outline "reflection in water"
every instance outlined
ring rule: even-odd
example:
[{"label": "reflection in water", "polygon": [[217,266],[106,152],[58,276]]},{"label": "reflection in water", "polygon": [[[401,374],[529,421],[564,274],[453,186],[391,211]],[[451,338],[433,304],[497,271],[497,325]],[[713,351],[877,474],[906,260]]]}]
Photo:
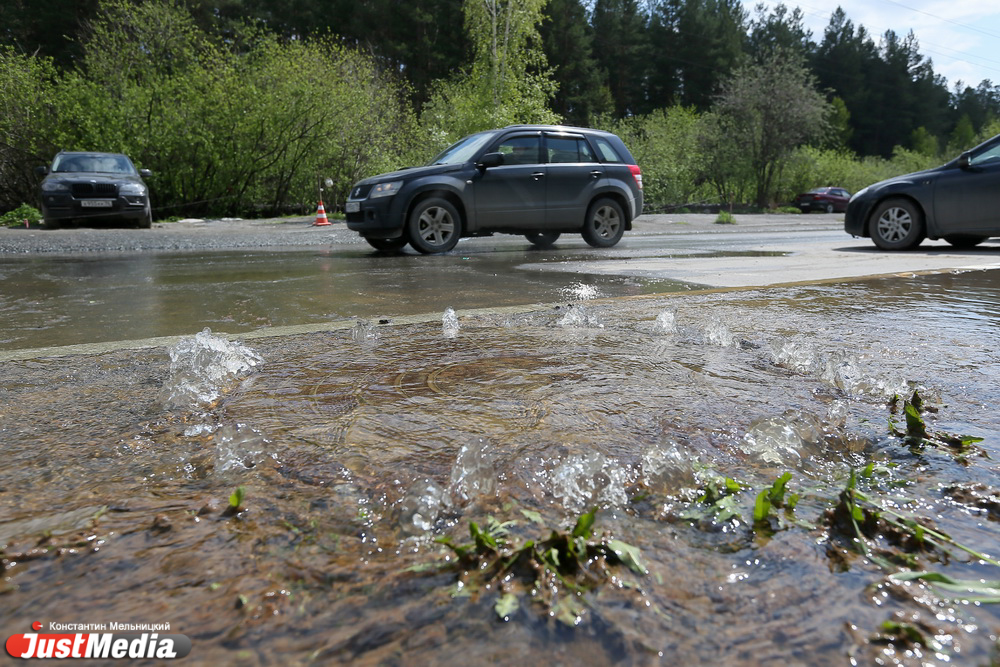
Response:
[{"label": "reflection in water", "polygon": [[545,273],[511,268],[512,253],[429,257],[406,255],[389,257],[365,252],[291,251],[283,252],[143,253],[109,256],[0,258],[0,311],[6,323],[0,337],[0,350],[6,350],[182,335],[208,327],[217,332],[239,333],[270,327],[317,323],[354,318],[373,318],[430,312],[448,307],[469,308],[489,303],[494,307],[587,298],[612,297],[689,289],[680,283],[616,277],[590,277],[579,274]]},{"label": "reflection in water", "polygon": [[[386,326],[367,319],[342,332],[255,340],[251,352],[264,360],[226,375],[220,399],[167,410],[159,398],[182,380],[164,353],[121,352],[97,357],[5,363],[5,412],[0,414],[8,464],[0,472],[0,540],[5,556],[5,626],[36,616],[68,621],[85,615],[171,624],[192,636],[200,661],[286,663],[418,664],[556,662],[578,664],[842,664],[846,654],[861,662],[945,662],[933,651],[877,643],[884,622],[902,619],[938,643],[938,654],[988,664],[999,618],[994,607],[953,604],[921,587],[888,583],[882,570],[835,536],[829,518],[853,470],[868,471],[858,488],[980,550],[995,551],[996,520],[988,501],[996,491],[1000,346],[995,325],[1000,296],[987,272],[899,280],[581,303],[516,316],[455,314],[412,326]],[[512,521],[511,540],[544,539],[596,505],[598,530],[639,548],[649,575],[633,579],[614,569],[612,582],[585,596],[579,626],[569,627],[546,614],[527,589],[508,623],[494,611],[500,592],[460,588],[436,537],[468,542],[469,522]],[[927,412],[930,429],[979,436],[987,457],[906,444],[886,427],[892,395],[917,388],[936,412]],[[963,578],[999,579],[992,565],[929,547],[907,552],[914,565]],[[765,530],[752,519],[757,496],[787,471],[797,506],[773,510]],[[703,494],[725,476],[739,485],[728,501],[732,516],[711,515]],[[234,487],[247,488],[240,513],[225,510]],[[871,539],[889,554],[892,543]]]}]

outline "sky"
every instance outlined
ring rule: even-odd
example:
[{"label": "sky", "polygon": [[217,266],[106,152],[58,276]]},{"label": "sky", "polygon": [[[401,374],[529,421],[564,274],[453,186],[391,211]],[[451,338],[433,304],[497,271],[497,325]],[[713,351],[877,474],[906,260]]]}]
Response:
[{"label": "sky", "polygon": [[[959,81],[973,88],[986,78],[996,85],[1000,85],[1000,2],[996,0],[843,0],[831,3],[814,0],[785,0],[783,4],[790,9],[797,7],[802,10],[805,27],[813,32],[813,41],[820,42],[833,11],[839,5],[856,28],[863,25],[877,45],[886,30],[893,30],[902,39],[912,30],[917,40],[920,54],[932,60],[934,72],[944,77],[950,90]],[[752,17],[756,15],[754,9],[761,0],[742,0]],[[779,3],[775,0],[763,0],[762,4],[771,8]]]}]

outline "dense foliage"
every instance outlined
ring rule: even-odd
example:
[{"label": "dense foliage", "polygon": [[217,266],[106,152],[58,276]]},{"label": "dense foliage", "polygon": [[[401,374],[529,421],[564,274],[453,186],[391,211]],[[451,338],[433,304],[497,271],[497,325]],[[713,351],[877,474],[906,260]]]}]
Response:
[{"label": "dense foliage", "polygon": [[41,4],[10,0],[0,12],[0,212],[36,201],[34,166],[46,163],[59,148],[121,151],[155,172],[151,183],[156,216],[264,214],[314,208],[320,185],[327,177],[335,183],[323,193],[334,208],[357,178],[425,160],[446,144],[470,131],[515,122],[560,122],[608,128],[621,134],[643,167],[649,208],[660,209],[703,203],[774,206],[811,187],[835,183],[853,190],[886,176],[936,164],[998,131],[1000,88],[988,81],[949,90],[913,37],[887,32],[876,40],[838,8],[818,39],[803,28],[802,13],[782,6],[749,14],[739,0],[420,0],[404,3],[381,0],[60,0]]}]

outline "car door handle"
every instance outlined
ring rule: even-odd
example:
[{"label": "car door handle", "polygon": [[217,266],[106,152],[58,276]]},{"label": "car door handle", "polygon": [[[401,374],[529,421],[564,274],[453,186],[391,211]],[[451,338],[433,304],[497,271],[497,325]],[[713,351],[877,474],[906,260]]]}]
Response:
[{"label": "car door handle", "polygon": [[543,172],[533,172],[531,175],[533,179],[533,180],[538,181],[542,179],[545,175],[545,173]]},{"label": "car door handle", "polygon": [[591,177],[596,179],[601,177],[602,173],[600,170],[594,170],[590,172]]}]

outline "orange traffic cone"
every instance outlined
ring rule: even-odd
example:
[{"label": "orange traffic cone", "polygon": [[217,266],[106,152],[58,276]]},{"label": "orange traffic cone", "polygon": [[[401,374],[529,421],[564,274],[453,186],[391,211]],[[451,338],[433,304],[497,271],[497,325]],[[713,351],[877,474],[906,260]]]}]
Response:
[{"label": "orange traffic cone", "polygon": [[322,200],[320,200],[318,205],[316,221],[314,222],[313,226],[326,226],[331,225],[327,217],[325,210],[324,205]]}]

